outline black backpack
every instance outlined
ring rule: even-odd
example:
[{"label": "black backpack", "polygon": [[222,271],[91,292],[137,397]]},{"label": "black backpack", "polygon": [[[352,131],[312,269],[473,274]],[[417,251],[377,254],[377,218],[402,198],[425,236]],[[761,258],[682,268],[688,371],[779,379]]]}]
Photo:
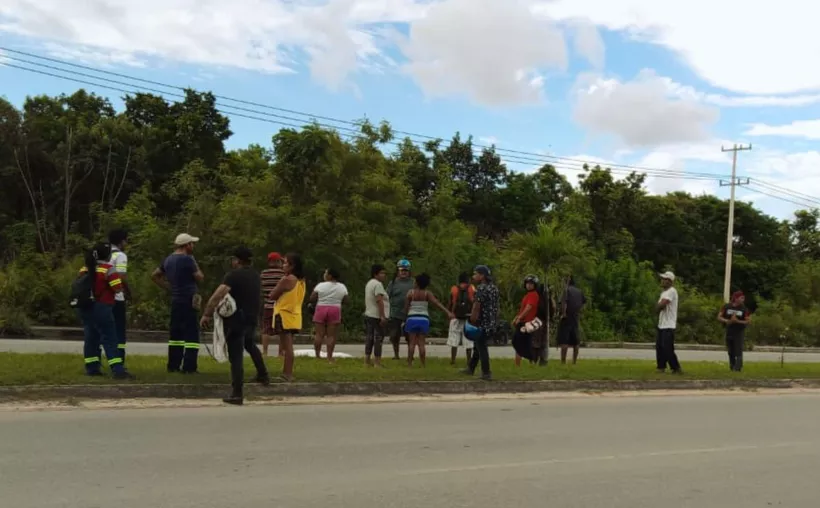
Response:
[{"label": "black backpack", "polygon": [[75,309],[88,309],[95,303],[94,288],[94,275],[88,272],[84,272],[72,282],[69,300],[69,306]]},{"label": "black backpack", "polygon": [[469,286],[465,288],[458,287],[458,293],[454,311],[456,318],[462,320],[470,317],[472,310],[472,303],[469,298]]}]

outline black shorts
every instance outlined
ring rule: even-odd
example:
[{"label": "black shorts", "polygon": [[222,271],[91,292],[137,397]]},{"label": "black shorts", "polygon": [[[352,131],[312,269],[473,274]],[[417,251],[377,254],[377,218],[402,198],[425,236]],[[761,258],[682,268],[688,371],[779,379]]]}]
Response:
[{"label": "black shorts", "polygon": [[557,338],[558,340],[558,344],[562,346],[568,346],[575,347],[579,346],[579,324],[577,320],[564,318],[559,322]]},{"label": "black shorts", "polygon": [[295,335],[301,331],[298,329],[284,329],[283,327],[282,320],[280,315],[276,315],[274,320],[273,335],[277,335],[280,336],[284,334]]}]

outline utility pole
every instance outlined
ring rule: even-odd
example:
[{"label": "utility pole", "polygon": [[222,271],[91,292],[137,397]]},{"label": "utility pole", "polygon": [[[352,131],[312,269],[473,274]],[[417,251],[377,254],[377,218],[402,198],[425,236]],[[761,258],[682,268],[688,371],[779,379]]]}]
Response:
[{"label": "utility pole", "polygon": [[737,155],[738,151],[751,150],[753,145],[746,146],[734,144],[732,148],[726,149],[721,146],[721,152],[733,152],[732,173],[730,182],[720,181],[720,186],[730,186],[730,199],[727,238],[724,284],[724,301],[728,303],[730,298],[732,261],[733,256],[734,226],[735,192],[736,185],[745,185],[749,184],[749,178],[739,179],[736,176]]}]

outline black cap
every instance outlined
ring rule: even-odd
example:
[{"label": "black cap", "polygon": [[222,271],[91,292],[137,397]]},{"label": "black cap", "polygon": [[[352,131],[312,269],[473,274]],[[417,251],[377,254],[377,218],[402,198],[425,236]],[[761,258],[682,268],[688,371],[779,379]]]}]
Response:
[{"label": "black cap", "polygon": [[474,268],[474,272],[478,273],[487,277],[491,276],[491,271],[489,267],[485,265],[478,265]]},{"label": "black cap", "polygon": [[249,248],[243,246],[239,246],[241,247],[236,248],[233,253],[233,257],[244,263],[250,262],[252,257],[252,253]]}]

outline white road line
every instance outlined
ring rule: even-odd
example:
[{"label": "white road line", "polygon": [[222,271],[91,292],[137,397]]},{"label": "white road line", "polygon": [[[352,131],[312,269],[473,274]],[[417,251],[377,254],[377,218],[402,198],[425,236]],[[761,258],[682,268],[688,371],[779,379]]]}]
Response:
[{"label": "white road line", "polygon": [[404,472],[400,475],[414,475],[437,474],[468,472],[498,469],[523,468],[561,464],[569,464],[623,460],[631,460],[645,458],[675,456],[720,453],[796,447],[816,446],[819,442],[788,442],[765,445],[747,445],[707,448],[695,449],[671,450],[633,454],[624,454],[561,459],[491,464],[456,466],[444,468],[425,469]]}]

